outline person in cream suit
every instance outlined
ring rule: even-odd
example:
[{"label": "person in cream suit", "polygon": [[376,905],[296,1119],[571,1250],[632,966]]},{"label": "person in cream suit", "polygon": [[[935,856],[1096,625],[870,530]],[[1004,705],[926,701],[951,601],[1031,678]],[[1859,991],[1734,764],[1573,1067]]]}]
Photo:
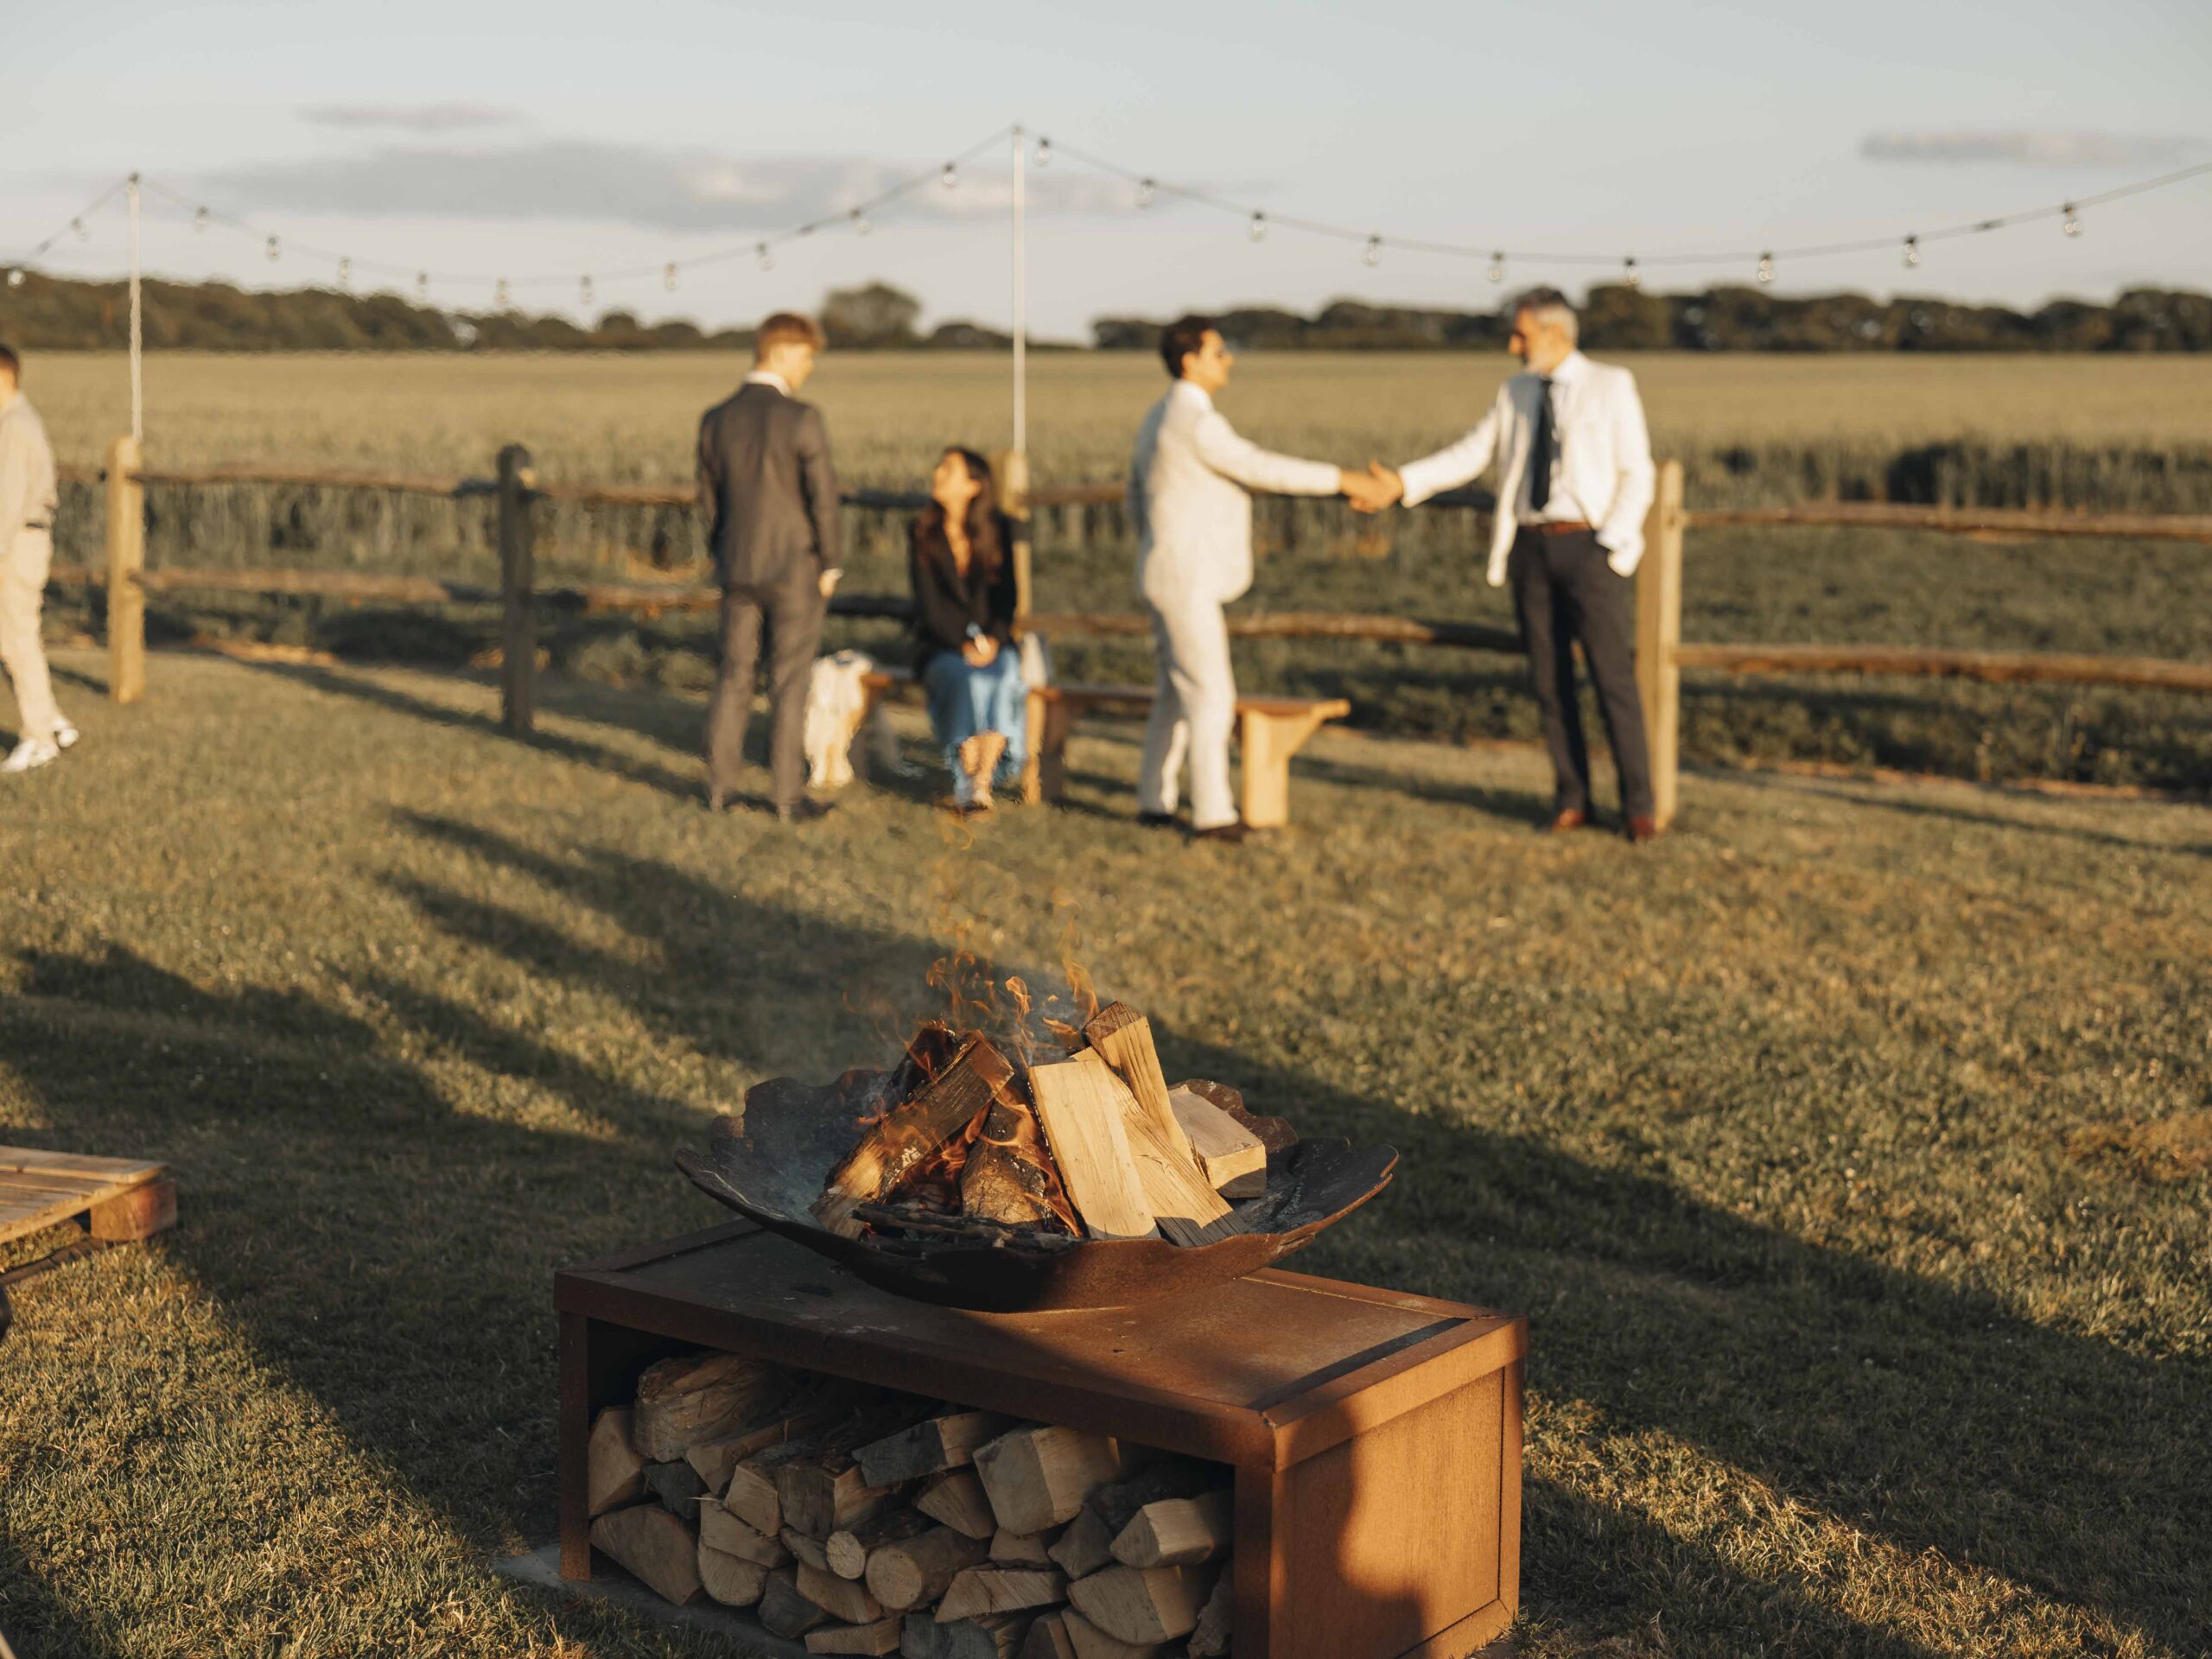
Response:
[{"label": "person in cream suit", "polygon": [[1152,617],[1158,671],[1139,784],[1140,822],[1161,827],[1174,823],[1180,772],[1186,760],[1191,772],[1192,827],[1198,838],[1240,843],[1246,838],[1230,785],[1229,755],[1236,697],[1223,607],[1249,591],[1253,575],[1250,493],[1255,491],[1319,496],[1344,493],[1374,505],[1385,499],[1376,477],[1268,452],[1238,435],[1211,400],[1227,383],[1234,359],[1212,319],[1189,315],[1166,327],[1160,353],[1174,385],[1146,415],[1135,439],[1126,502],[1138,543],[1137,588]]},{"label": "person in cream suit", "polygon": [[1516,301],[1510,347],[1528,370],[1508,379],[1480,423],[1452,446],[1397,470],[1372,467],[1385,499],[1411,505],[1472,481],[1497,462],[1498,501],[1486,570],[1490,586],[1510,584],[1556,786],[1548,830],[1572,830],[1591,821],[1590,767],[1576,688],[1573,645],[1580,639],[1618,770],[1625,832],[1638,842],[1657,836],[1646,734],[1635,672],[1632,576],[1643,552],[1643,523],[1654,498],[1656,476],[1643,410],[1630,372],[1592,361],[1579,352],[1577,314],[1558,289],[1539,288]]}]

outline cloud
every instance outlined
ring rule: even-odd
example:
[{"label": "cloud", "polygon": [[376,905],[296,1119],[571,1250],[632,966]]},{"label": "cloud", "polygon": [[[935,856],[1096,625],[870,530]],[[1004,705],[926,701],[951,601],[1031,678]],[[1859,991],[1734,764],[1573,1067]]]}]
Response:
[{"label": "cloud", "polygon": [[[779,230],[798,223],[841,216],[916,173],[916,166],[848,158],[792,157],[742,160],[703,151],[677,151],[590,141],[549,141],[501,146],[385,146],[359,156],[316,158],[231,168],[198,179],[199,188],[248,213],[453,217],[474,219],[594,221],[679,232]],[[957,219],[1005,213],[1011,188],[1002,161],[996,156],[963,168],[957,188],[945,190],[932,179],[886,213]],[[1067,168],[1030,175],[1030,204],[1045,211],[1109,212],[1131,207],[1134,192],[1123,182]]]},{"label": "cloud", "polygon": [[1878,162],[1947,164],[1996,162],[2051,169],[2075,168],[2139,168],[2177,164],[2207,150],[2203,140],[2177,135],[2122,135],[2075,131],[2029,130],[1969,131],[1896,131],[1869,134],[1861,143],[1861,156]]},{"label": "cloud", "polygon": [[302,111],[302,118],[312,124],[343,129],[370,129],[435,133],[510,124],[518,118],[513,112],[492,106],[460,103],[411,105],[322,105]]}]

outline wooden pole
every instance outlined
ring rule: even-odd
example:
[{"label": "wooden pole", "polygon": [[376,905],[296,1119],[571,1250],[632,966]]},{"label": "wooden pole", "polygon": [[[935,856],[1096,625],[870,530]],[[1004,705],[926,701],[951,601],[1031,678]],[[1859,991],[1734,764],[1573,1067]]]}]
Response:
[{"label": "wooden pole", "polygon": [[113,439],[108,452],[105,486],[107,572],[106,600],[110,694],[115,702],[127,705],[139,701],[144,691],[144,594],[138,579],[144,565],[144,488],[136,474],[142,460],[140,442],[133,436]]},{"label": "wooden pole", "polygon": [[1001,507],[1014,524],[1013,556],[1016,588],[1016,636],[1026,631],[1032,609],[1032,548],[1030,474],[1027,454],[1020,448],[1003,450],[992,459]]},{"label": "wooden pole", "polygon": [[1684,474],[1681,462],[1669,460],[1659,466],[1655,498],[1645,524],[1645,551],[1637,569],[1637,676],[1645,718],[1657,822],[1663,827],[1674,819],[1677,804],[1679,766],[1680,671],[1675,651],[1680,643],[1684,527]]},{"label": "wooden pole", "polygon": [[503,728],[511,734],[528,735],[534,723],[537,632],[534,598],[534,555],[531,508],[534,481],[529,451],[519,444],[509,444],[499,454],[498,518],[504,616],[501,676]]}]

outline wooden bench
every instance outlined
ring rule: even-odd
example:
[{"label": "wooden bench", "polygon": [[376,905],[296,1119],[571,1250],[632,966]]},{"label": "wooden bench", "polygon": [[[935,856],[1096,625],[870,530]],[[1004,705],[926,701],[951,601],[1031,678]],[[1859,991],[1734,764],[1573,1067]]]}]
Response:
[{"label": "wooden bench", "polygon": [[[1288,822],[1289,760],[1325,722],[1348,715],[1351,706],[1345,699],[1240,696],[1236,706],[1242,755],[1241,810],[1244,823],[1260,829],[1281,827]],[[1022,781],[1022,798],[1028,804],[1060,801],[1065,791],[1065,747],[1077,721],[1084,714],[1102,708],[1149,712],[1155,695],[1150,687],[1057,683],[1029,690],[1027,702],[1028,757]],[[876,669],[862,677],[871,713],[879,699],[916,683],[910,670]]]}]

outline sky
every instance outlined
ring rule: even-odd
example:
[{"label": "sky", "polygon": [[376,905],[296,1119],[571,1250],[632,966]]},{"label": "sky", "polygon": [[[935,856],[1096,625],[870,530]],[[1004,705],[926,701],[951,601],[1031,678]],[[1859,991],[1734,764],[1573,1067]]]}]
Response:
[{"label": "sky", "polygon": [[[1904,292],[2024,305],[2147,284],[2212,287],[2212,175],[2082,213],[2076,238],[2054,220],[1926,246],[1917,270],[1903,268],[1903,237],[2089,194],[2212,158],[2212,8],[2201,0],[2011,1],[2003,8],[1889,0],[1808,8],[1612,0],[1309,4],[1293,0],[1119,0],[1110,7],[812,0],[804,10],[696,0],[520,5],[78,0],[10,10],[0,73],[0,263],[16,263],[127,171],[147,177],[143,259],[149,273],[280,287],[334,284],[344,254],[353,287],[415,292],[414,271],[435,272],[429,297],[454,309],[490,309],[501,276],[523,308],[741,322],[874,278],[920,296],[927,317],[1007,325],[1011,309],[1008,142],[1001,138],[942,186],[939,164],[1018,122],[1058,152],[1028,172],[1027,296],[1034,334],[1087,340],[1090,319],[1267,302],[1308,310],[1334,297],[1487,310],[1514,287],[1548,280],[1577,293],[1634,253],[1656,289],[1751,279],[1756,251],[1881,238],[1879,251],[1776,262],[1775,292]],[[1256,241],[1241,216],[1180,201],[1077,162],[1071,149],[1238,202],[1382,235],[1381,251],[1276,226]],[[121,204],[111,201],[38,261],[55,275],[113,276],[128,259]],[[1393,247],[1394,237],[1516,251],[1496,285],[1488,264]],[[853,205],[917,175],[925,186],[852,229]],[[836,223],[759,259],[757,241],[817,216]],[[193,228],[196,203],[251,226]],[[1548,253],[1589,253],[1602,267],[1551,262]],[[1658,264],[1709,249],[1718,263]]]}]

